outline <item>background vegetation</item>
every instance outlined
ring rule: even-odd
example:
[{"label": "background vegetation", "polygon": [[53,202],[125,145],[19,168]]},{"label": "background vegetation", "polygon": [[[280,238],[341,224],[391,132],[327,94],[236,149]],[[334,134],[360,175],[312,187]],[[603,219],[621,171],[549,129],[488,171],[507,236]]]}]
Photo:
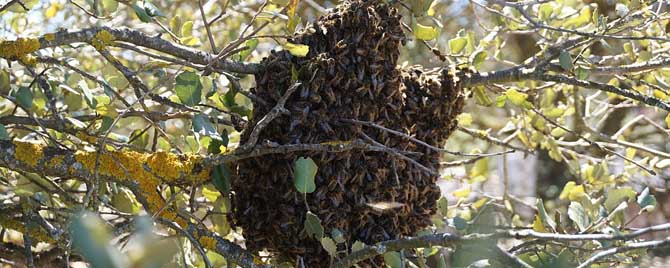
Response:
[{"label": "background vegetation", "polygon": [[[250,121],[257,98],[251,91],[260,61],[272,50],[287,50],[298,58],[310,49],[287,39],[339,3],[319,0],[233,1],[1,0],[0,6],[0,121],[0,263],[5,266],[52,267],[89,263],[96,267],[228,267],[304,266],[300,259],[280,264],[267,252],[244,251],[244,230],[231,224],[230,180],[235,180],[231,169],[238,160],[276,153],[365,149],[355,143],[291,144],[240,143],[240,134]],[[402,15],[408,42],[400,49],[400,66],[471,69],[459,75],[468,97],[455,134],[444,144],[439,185],[444,189],[430,228],[411,236],[372,245],[344,240],[338,230],[324,230],[317,215],[304,221],[306,231],[316,234],[333,267],[347,267],[379,255],[389,267],[598,267],[658,265],[667,254],[668,215],[666,182],[670,175],[670,107],[669,6],[663,1],[617,1],[573,0],[508,2],[503,0],[436,1],[389,1]],[[309,158],[299,158],[294,164],[296,191],[310,193],[318,167]],[[386,203],[379,209],[393,211],[398,204]]]}]

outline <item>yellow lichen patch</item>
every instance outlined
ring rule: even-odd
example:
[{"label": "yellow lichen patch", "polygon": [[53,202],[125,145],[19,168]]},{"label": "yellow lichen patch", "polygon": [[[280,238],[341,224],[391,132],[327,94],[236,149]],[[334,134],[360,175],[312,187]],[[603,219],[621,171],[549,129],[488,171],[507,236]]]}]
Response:
[{"label": "yellow lichen patch", "polygon": [[36,227],[27,229],[24,223],[9,217],[4,216],[0,218],[0,227],[9,229],[24,233],[27,231],[30,237],[40,242],[55,242],[43,229]]},{"label": "yellow lichen patch", "polygon": [[201,236],[198,240],[201,246],[204,248],[212,250],[215,250],[216,248],[217,241],[214,238],[206,236]]},{"label": "yellow lichen patch", "polygon": [[103,31],[98,32],[95,36],[91,41],[91,45],[92,45],[98,50],[102,50],[108,45],[112,44],[115,39],[113,35],[109,32],[105,30],[101,30]]},{"label": "yellow lichen patch", "polygon": [[[131,180],[137,182],[142,190],[146,193],[155,192],[158,185],[162,183],[179,184],[197,184],[205,182],[209,179],[209,169],[204,169],[194,174],[194,170],[197,164],[201,161],[202,157],[197,155],[187,155],[179,156],[171,153],[163,152],[158,152],[149,154],[132,151],[111,151],[103,153],[99,157],[98,174],[115,178],[120,182]],[[85,169],[90,172],[94,172],[96,157],[96,152],[78,151],[75,155],[76,161],[82,164]],[[148,200],[150,203],[157,200]]]},{"label": "yellow lichen patch", "polygon": [[57,156],[53,156],[49,161],[49,167],[56,167],[60,166],[63,162],[65,157],[61,155],[55,155]]},{"label": "yellow lichen patch", "polygon": [[49,41],[50,42],[54,40],[55,40],[55,34],[51,33],[46,34],[44,36],[45,40]]},{"label": "yellow lichen patch", "polygon": [[28,165],[32,167],[36,167],[39,161],[43,156],[43,152],[44,146],[39,144],[34,143],[17,141],[12,141],[15,146],[15,158],[19,161]]},{"label": "yellow lichen patch", "polygon": [[0,41],[0,57],[6,59],[15,60],[25,55],[36,51],[40,49],[40,44],[38,39],[32,38],[19,38],[14,41]]},{"label": "yellow lichen patch", "polygon": [[91,135],[90,135],[84,131],[79,131],[76,133],[76,137],[83,141],[87,142],[91,144],[96,144],[98,139],[95,136]]},{"label": "yellow lichen patch", "polygon": [[23,55],[18,58],[18,59],[21,63],[22,64],[26,66],[35,66],[37,62],[37,58],[31,55]]}]

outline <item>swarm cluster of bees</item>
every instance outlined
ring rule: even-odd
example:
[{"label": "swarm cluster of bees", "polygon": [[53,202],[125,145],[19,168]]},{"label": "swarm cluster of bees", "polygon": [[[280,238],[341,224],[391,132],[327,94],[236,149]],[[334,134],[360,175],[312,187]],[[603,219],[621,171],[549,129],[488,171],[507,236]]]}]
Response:
[{"label": "swarm cluster of bees", "polygon": [[[264,71],[256,76],[257,87],[252,92],[270,104],[275,104],[297,79],[302,85],[288,100],[285,106],[291,114],[278,117],[262,131],[260,140],[281,144],[317,143],[359,140],[380,144],[402,152],[425,167],[438,170],[440,153],[385,130],[351,122],[346,119],[369,122],[410,135],[436,147],[441,147],[457,125],[455,117],[462,111],[464,97],[452,70],[425,71],[417,67],[401,70],[397,65],[399,46],[406,41],[397,10],[381,1],[354,0],[345,2],[293,37],[290,42],[309,46],[307,57],[296,57],[285,51],[274,52],[263,60]],[[435,183],[437,176],[429,174],[414,164],[386,152],[347,151],[342,153],[310,152],[266,155],[238,163],[237,178],[233,183],[234,223],[243,228],[247,248],[254,251],[266,249],[280,259],[294,261],[300,256],[308,267],[323,267],[329,258],[318,241],[305,235],[303,223],[308,210],[320,217],[327,235],[333,227],[341,230],[350,246],[357,239],[368,244],[414,234],[429,224],[440,192]],[[292,163],[299,157],[310,157],[317,163],[316,191],[305,196],[294,189]],[[272,109],[274,105],[257,105],[254,109],[252,126]],[[383,202],[403,205],[389,210],[380,210],[368,204]],[[243,132],[242,144],[247,139],[251,130]]]}]

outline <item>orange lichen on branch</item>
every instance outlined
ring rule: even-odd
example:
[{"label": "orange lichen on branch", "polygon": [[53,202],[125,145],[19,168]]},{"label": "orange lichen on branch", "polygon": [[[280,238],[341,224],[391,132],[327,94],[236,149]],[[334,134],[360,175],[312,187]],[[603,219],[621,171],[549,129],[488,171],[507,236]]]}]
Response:
[{"label": "orange lichen on branch", "polygon": [[36,143],[16,141],[16,139],[13,143],[15,146],[15,158],[19,161],[24,163],[31,167],[36,167],[39,161],[43,156],[44,146]]},{"label": "orange lichen on branch", "polygon": [[17,60],[23,58],[28,54],[36,51],[40,49],[40,43],[38,39],[34,38],[19,38],[14,41],[0,41],[0,57],[10,60]]}]

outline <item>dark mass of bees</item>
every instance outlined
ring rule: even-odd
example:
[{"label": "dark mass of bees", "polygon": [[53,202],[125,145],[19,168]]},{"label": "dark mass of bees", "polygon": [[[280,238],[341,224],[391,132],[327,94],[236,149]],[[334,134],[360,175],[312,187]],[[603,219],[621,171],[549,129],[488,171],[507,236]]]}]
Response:
[{"label": "dark mass of bees", "polygon": [[[278,117],[263,130],[259,141],[282,144],[317,143],[358,140],[380,144],[400,151],[411,152],[407,155],[423,166],[437,170],[440,156],[436,151],[384,130],[343,121],[349,119],[373,122],[386,128],[399,131],[438,147],[442,146],[456,126],[455,117],[461,112],[464,98],[453,70],[444,69],[425,71],[417,67],[402,70],[397,67],[399,48],[405,41],[398,10],[380,1],[346,1],[293,37],[290,42],[310,46],[307,57],[296,57],[285,51],[274,52],[262,61],[265,70],[256,76],[257,87],[252,92],[272,105],[256,105],[251,127],[270,110],[297,78],[302,84],[284,106],[291,114]],[[413,234],[429,225],[440,192],[435,183],[437,178],[398,156],[383,152],[349,151],[341,153],[309,152],[268,155],[238,162],[238,178],[233,182],[234,222],[243,229],[247,248],[254,251],[265,249],[278,258],[293,261],[302,258],[307,267],[325,267],[329,258],[318,241],[305,235],[303,222],[308,209],[319,216],[327,234],[333,227],[341,230],[349,244],[359,240],[368,244]],[[317,163],[316,191],[305,196],[294,189],[291,164],[299,157],[310,157]],[[367,204],[377,202],[391,202],[404,204],[397,208],[380,212]],[[242,134],[242,144],[249,137],[250,127]]]}]

